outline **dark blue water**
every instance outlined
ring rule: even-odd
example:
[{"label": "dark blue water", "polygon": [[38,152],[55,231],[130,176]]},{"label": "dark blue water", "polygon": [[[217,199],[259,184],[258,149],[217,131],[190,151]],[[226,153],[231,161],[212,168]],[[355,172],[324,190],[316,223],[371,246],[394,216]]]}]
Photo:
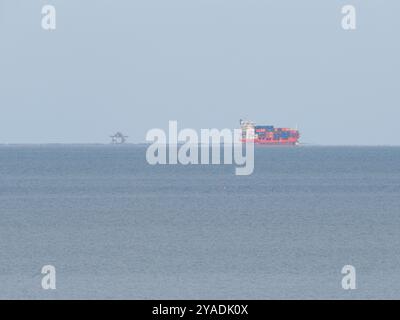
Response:
[{"label": "dark blue water", "polygon": [[[255,172],[250,176],[235,176],[232,165],[164,166],[151,166],[145,161],[145,146],[2,146],[0,152],[0,298],[213,298],[237,299],[300,298],[400,298],[400,147],[332,147],[256,148]],[[57,268],[57,289],[46,291],[41,288],[41,267],[49,263]],[[348,291],[341,289],[342,267],[348,263],[356,268],[357,289]]]}]

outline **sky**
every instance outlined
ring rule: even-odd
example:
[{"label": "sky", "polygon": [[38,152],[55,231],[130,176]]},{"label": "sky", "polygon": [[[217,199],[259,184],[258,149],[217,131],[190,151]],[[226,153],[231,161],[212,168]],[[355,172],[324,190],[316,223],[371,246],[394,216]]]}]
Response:
[{"label": "sky", "polygon": [[[0,143],[108,143],[110,134],[120,131],[129,136],[129,142],[144,142],[148,130],[155,128],[167,129],[169,120],[177,120],[180,129],[187,128],[238,128],[240,119],[249,119],[257,123],[288,127],[300,127],[302,143],[325,145],[400,145],[400,40],[400,0],[328,0],[121,0],[0,0]],[[344,31],[341,25],[341,8],[349,3],[357,9],[357,30]],[[57,30],[46,31],[41,28],[42,8],[46,3],[56,7]]]}]

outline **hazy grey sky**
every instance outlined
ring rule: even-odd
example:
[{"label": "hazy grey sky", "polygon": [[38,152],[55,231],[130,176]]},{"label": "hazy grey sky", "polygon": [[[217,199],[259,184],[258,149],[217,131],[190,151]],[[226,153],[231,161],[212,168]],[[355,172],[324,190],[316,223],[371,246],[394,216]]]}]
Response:
[{"label": "hazy grey sky", "polygon": [[[166,128],[169,120],[177,120],[181,128],[236,128],[241,117],[263,124],[286,126],[299,125],[303,142],[322,144],[400,144],[400,41],[400,0],[325,0],[108,0],[0,0],[0,143],[69,143],[108,142],[108,135],[119,130],[130,136],[130,142],[143,142],[148,129],[157,127]],[[357,13],[357,31],[344,31],[341,27],[341,7],[346,4],[356,5]],[[51,32],[41,29],[41,7],[46,4],[55,5],[57,12],[57,29]]]}]

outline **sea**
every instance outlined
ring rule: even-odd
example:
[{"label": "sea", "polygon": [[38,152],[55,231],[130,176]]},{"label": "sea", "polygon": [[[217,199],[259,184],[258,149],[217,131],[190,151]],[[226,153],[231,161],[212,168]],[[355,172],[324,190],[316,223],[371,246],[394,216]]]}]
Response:
[{"label": "sea", "polygon": [[[400,299],[400,147],[338,147],[310,146],[288,147],[256,147],[255,152],[255,166],[253,174],[246,176],[235,176],[235,165],[150,165],[146,160],[146,145],[0,145],[0,299]],[[56,290],[43,288],[43,265],[55,267]],[[350,289],[343,284],[346,276],[344,266],[352,266],[354,270],[351,275],[355,285]]]}]

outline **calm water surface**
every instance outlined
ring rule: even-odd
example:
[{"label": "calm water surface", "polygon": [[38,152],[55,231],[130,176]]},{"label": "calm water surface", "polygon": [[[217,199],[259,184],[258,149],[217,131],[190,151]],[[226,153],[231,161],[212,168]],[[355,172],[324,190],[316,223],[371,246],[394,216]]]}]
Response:
[{"label": "calm water surface", "polygon": [[[255,172],[250,176],[234,176],[234,165],[209,166],[151,166],[145,161],[145,146],[89,146],[0,146],[0,298],[120,298],[124,299],[149,298],[187,299],[350,298],[400,298],[400,147],[334,147],[256,148]],[[41,266],[51,264],[57,267],[57,291],[41,290]],[[347,292],[341,288],[341,268],[349,263],[357,268],[357,290]]]}]

